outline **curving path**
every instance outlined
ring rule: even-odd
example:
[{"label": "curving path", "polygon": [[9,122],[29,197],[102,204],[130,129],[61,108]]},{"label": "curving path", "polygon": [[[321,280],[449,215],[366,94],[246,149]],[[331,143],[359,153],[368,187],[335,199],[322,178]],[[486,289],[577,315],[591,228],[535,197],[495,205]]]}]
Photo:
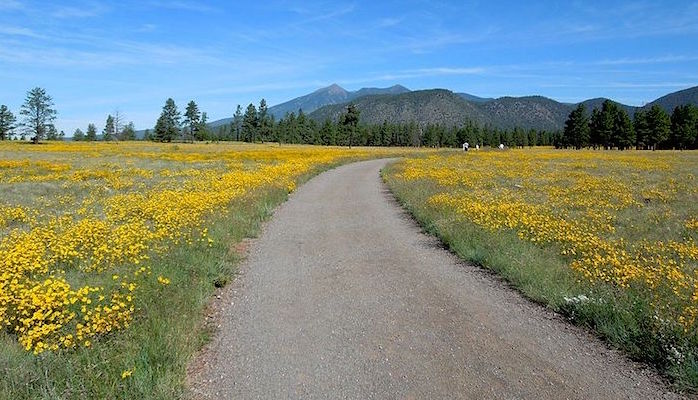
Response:
[{"label": "curving path", "polygon": [[380,180],[379,170],[391,160],[376,160],[351,164],[326,172],[305,184],[279,207],[259,238],[253,242],[237,280],[223,291],[217,303],[218,334],[197,359],[189,378],[191,394],[196,398],[276,399],[291,398],[316,399],[643,399],[678,398],[650,371],[643,369],[543,308],[527,301],[492,275],[458,261],[434,239],[421,233],[419,227],[400,209]]}]

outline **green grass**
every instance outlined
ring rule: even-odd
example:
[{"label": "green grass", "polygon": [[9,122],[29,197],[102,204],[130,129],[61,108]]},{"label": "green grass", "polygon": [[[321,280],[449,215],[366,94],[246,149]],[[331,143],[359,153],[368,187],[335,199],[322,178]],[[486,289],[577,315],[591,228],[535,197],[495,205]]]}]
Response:
[{"label": "green grass", "polygon": [[[270,216],[273,209],[287,198],[287,192],[281,188],[270,191],[259,191],[250,199],[233,203],[228,217],[213,222],[209,228],[210,237],[214,239],[214,247],[196,246],[174,248],[169,255],[158,260],[158,269],[173,282],[166,288],[150,280],[150,287],[144,288],[137,304],[139,309],[134,323],[129,329],[113,334],[94,343],[93,348],[53,353],[47,352],[37,357],[21,349],[14,338],[4,334],[0,338],[4,350],[0,354],[0,370],[3,375],[0,385],[0,399],[73,398],[114,398],[169,399],[182,397],[186,389],[184,385],[187,364],[194,353],[206,342],[210,334],[202,323],[205,306],[216,289],[216,285],[233,278],[240,257],[231,247],[245,238],[256,236],[262,222]],[[136,368],[130,378],[121,379],[122,371]]]},{"label": "green grass", "polygon": [[[427,198],[442,191],[435,183],[423,180],[404,181],[395,177],[398,167],[396,162],[382,170],[383,179],[401,204],[416,220],[426,232],[439,238],[449,250],[462,259],[496,273],[526,297],[565,316],[572,323],[586,327],[612,346],[621,349],[632,359],[644,362],[655,368],[672,382],[676,389],[694,394],[698,386],[698,363],[693,352],[685,352],[685,358],[680,362],[671,358],[671,351],[667,351],[667,347],[681,340],[681,334],[667,329],[662,337],[653,334],[650,307],[647,300],[630,290],[619,291],[609,286],[591,285],[580,279],[569,267],[569,263],[554,246],[541,247],[529,242],[520,240],[514,231],[489,231],[458,217],[449,209],[428,205]],[[577,303],[566,301],[565,297],[571,298],[582,294],[596,300]],[[693,348],[693,344],[687,344],[687,348]]]},{"label": "green grass", "polygon": [[[23,350],[14,337],[0,332],[0,343],[3,349],[0,353],[0,399],[90,399],[94,398],[151,399],[170,399],[187,397],[186,368],[193,356],[210,338],[213,332],[204,323],[205,310],[216,289],[233,280],[241,257],[235,250],[235,245],[244,239],[257,236],[263,222],[271,216],[275,208],[287,199],[288,194],[284,188],[263,188],[229,206],[230,212],[226,217],[212,220],[209,226],[209,235],[214,241],[213,246],[199,245],[174,247],[168,255],[152,261],[158,264],[158,273],[170,278],[172,283],[166,288],[151,279],[146,282],[137,301],[138,312],[131,327],[95,341],[90,349],[80,348],[68,351],[46,352],[38,356]],[[319,173],[334,166],[319,168],[300,178],[299,184]],[[132,377],[120,379],[124,370],[134,370]]]}]

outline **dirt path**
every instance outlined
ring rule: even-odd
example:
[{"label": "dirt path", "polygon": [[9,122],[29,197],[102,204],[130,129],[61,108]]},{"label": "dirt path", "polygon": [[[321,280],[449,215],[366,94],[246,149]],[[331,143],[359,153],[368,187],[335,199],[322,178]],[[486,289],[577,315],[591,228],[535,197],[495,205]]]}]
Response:
[{"label": "dirt path", "polygon": [[652,372],[633,364],[586,333],[524,299],[493,276],[461,262],[440,247],[436,240],[421,233],[415,223],[400,209],[380,180],[379,171],[388,161],[376,160],[344,166],[323,174],[304,185],[279,208],[259,239],[253,242],[238,279],[225,290],[218,301],[220,332],[196,362],[189,379],[192,393],[195,398],[414,399],[494,398],[511,399],[646,399],[675,398]]}]

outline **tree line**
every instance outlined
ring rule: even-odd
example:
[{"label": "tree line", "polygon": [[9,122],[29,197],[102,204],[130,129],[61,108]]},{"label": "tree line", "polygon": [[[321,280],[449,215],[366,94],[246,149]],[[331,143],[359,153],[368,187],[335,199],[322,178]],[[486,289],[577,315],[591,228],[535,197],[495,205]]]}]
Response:
[{"label": "tree line", "polygon": [[241,105],[237,106],[230,123],[211,129],[206,123],[205,113],[200,113],[195,102],[191,101],[187,107],[184,120],[180,121],[181,115],[172,99],[168,98],[153,132],[147,130],[144,139],[167,142],[177,140],[264,142],[276,142],[280,144],[303,144],[349,146],[404,146],[459,147],[464,143],[497,146],[501,144],[512,147],[537,146],[548,146],[558,142],[562,133],[557,133],[537,130],[525,130],[518,128],[506,130],[483,126],[470,122],[460,126],[450,126],[439,124],[421,125],[414,121],[406,123],[393,123],[385,121],[381,124],[371,125],[359,124],[360,111],[351,103],[335,122],[329,119],[319,123],[300,110],[288,113],[277,121],[268,111],[266,102],[263,98],[258,105],[249,104],[243,113]]},{"label": "tree line", "polygon": [[621,150],[634,148],[646,150],[665,149],[698,149],[698,107],[690,104],[678,106],[673,110],[671,116],[658,105],[654,105],[648,110],[636,110],[632,120],[626,111],[613,101],[607,100],[602,103],[600,109],[594,108],[589,117],[584,104],[580,104],[569,114],[562,136],[556,146],[560,148],[592,148],[617,149]]},{"label": "tree line", "polygon": [[[238,104],[229,124],[224,124],[214,129],[209,127],[206,112],[201,112],[195,101],[189,101],[182,116],[173,99],[168,98],[153,130],[146,130],[142,139],[162,142],[183,141],[233,141],[350,146],[404,146],[459,147],[467,141],[472,146],[478,145],[495,147],[501,144],[510,147],[539,146],[553,146],[557,148],[652,149],[698,149],[698,107],[690,105],[676,107],[670,117],[659,105],[654,105],[648,110],[638,110],[631,119],[627,112],[616,103],[608,100],[589,114],[583,104],[579,104],[569,115],[562,132],[554,132],[517,128],[505,130],[468,122],[460,126],[448,126],[440,124],[421,125],[416,122],[396,123],[385,121],[381,124],[368,125],[359,123],[360,111],[350,103],[337,120],[326,120],[320,124],[301,111],[288,113],[277,121],[269,112],[266,101],[262,99],[258,106],[249,103],[244,112]],[[52,99],[43,88],[36,87],[28,92],[20,111],[22,121],[17,125],[17,119],[6,105],[0,105],[0,140],[10,139],[19,127],[21,139],[31,138],[35,143],[42,139],[61,140],[66,134],[57,131],[53,123],[57,114]],[[100,140],[138,140],[133,122],[125,123],[123,115],[118,111],[108,116]],[[94,141],[99,139],[96,126],[90,122],[85,132],[75,129],[73,141]]]},{"label": "tree line", "polygon": [[[27,92],[25,100],[20,109],[22,120],[18,123],[16,116],[12,113],[6,105],[0,105],[0,140],[16,139],[25,140],[29,138],[32,142],[37,143],[41,140],[62,140],[66,137],[63,131],[58,131],[54,124],[57,114],[52,98],[43,88],[35,87]],[[114,115],[108,115],[102,134],[102,140],[106,141],[117,140],[136,140],[136,130],[132,121],[124,125],[124,118],[120,112],[116,111]],[[85,132],[78,128],[73,132],[73,141],[94,141],[98,140],[96,125],[89,123]]]},{"label": "tree line", "polygon": [[[229,124],[224,124],[215,129],[209,128],[206,112],[202,112],[193,100],[188,103],[182,116],[173,99],[168,98],[153,130],[146,130],[142,139],[161,142],[184,141],[216,141],[275,142],[279,143],[350,146],[406,146],[459,147],[464,143],[497,146],[501,143],[508,146],[546,146],[558,143],[560,134],[542,131],[516,129],[504,130],[468,123],[460,127],[437,124],[421,125],[415,122],[403,123],[384,122],[376,125],[359,124],[359,110],[352,104],[348,105],[344,113],[335,122],[329,119],[320,124],[306,115],[301,109],[287,114],[277,121],[268,111],[267,103],[263,98],[258,105],[249,104],[243,113],[242,107],[238,105]],[[23,119],[20,124],[16,124],[17,120],[5,105],[0,106],[0,140],[10,139],[16,128],[20,128],[19,138],[24,140],[29,137],[36,142],[43,139],[60,140],[66,136],[63,132],[57,132],[53,123],[57,114],[52,99],[44,89],[38,87],[29,91],[20,112]],[[124,118],[117,110],[114,115],[108,115],[100,138],[96,125],[90,122],[84,132],[79,127],[73,134],[73,141],[87,141],[138,140],[133,122],[124,124]]]}]

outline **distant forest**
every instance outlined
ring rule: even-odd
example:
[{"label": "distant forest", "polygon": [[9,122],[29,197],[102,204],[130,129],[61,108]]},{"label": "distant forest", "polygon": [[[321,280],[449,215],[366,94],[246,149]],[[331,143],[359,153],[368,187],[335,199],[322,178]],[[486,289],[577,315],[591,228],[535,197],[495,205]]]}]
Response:
[{"label": "distant forest", "polygon": [[554,143],[556,147],[573,148],[579,149],[583,148],[626,149],[698,149],[698,107],[690,104],[678,106],[673,110],[671,116],[661,107],[655,103],[649,110],[637,110],[632,120],[626,111],[610,100],[605,100],[600,108],[594,108],[589,118],[584,104],[579,104],[576,109],[571,112],[566,122],[563,133]]},{"label": "distant forest", "polygon": [[[501,144],[510,147],[541,146],[553,146],[557,148],[652,149],[698,149],[698,107],[690,104],[676,107],[671,115],[655,104],[648,110],[638,110],[631,119],[626,110],[613,101],[607,100],[589,113],[582,102],[569,114],[563,130],[554,132],[531,129],[498,129],[469,122],[459,125],[431,124],[423,125],[415,121],[404,123],[359,124],[360,111],[350,102],[336,121],[328,118],[321,124],[301,111],[287,113],[277,121],[269,112],[265,99],[260,100],[259,106],[250,103],[244,112],[239,104],[230,123],[214,128],[209,127],[206,112],[201,112],[194,101],[188,102],[183,116],[171,97],[166,102],[153,130],[146,130],[140,139],[163,142],[184,141],[231,141],[350,146],[400,146],[459,147],[466,142],[473,145],[497,147]],[[17,128],[21,139],[29,137],[36,142],[43,139],[62,140],[65,136],[62,132],[58,132],[53,124],[56,114],[51,97],[42,88],[35,88],[27,93],[27,98],[19,113],[24,119],[17,125],[15,117],[5,105],[0,106],[0,140],[17,138]],[[95,124],[89,124],[85,133],[78,129],[73,134],[73,141],[109,141],[139,139],[132,123],[123,124],[121,114],[107,116],[104,130],[98,136]]]}]

